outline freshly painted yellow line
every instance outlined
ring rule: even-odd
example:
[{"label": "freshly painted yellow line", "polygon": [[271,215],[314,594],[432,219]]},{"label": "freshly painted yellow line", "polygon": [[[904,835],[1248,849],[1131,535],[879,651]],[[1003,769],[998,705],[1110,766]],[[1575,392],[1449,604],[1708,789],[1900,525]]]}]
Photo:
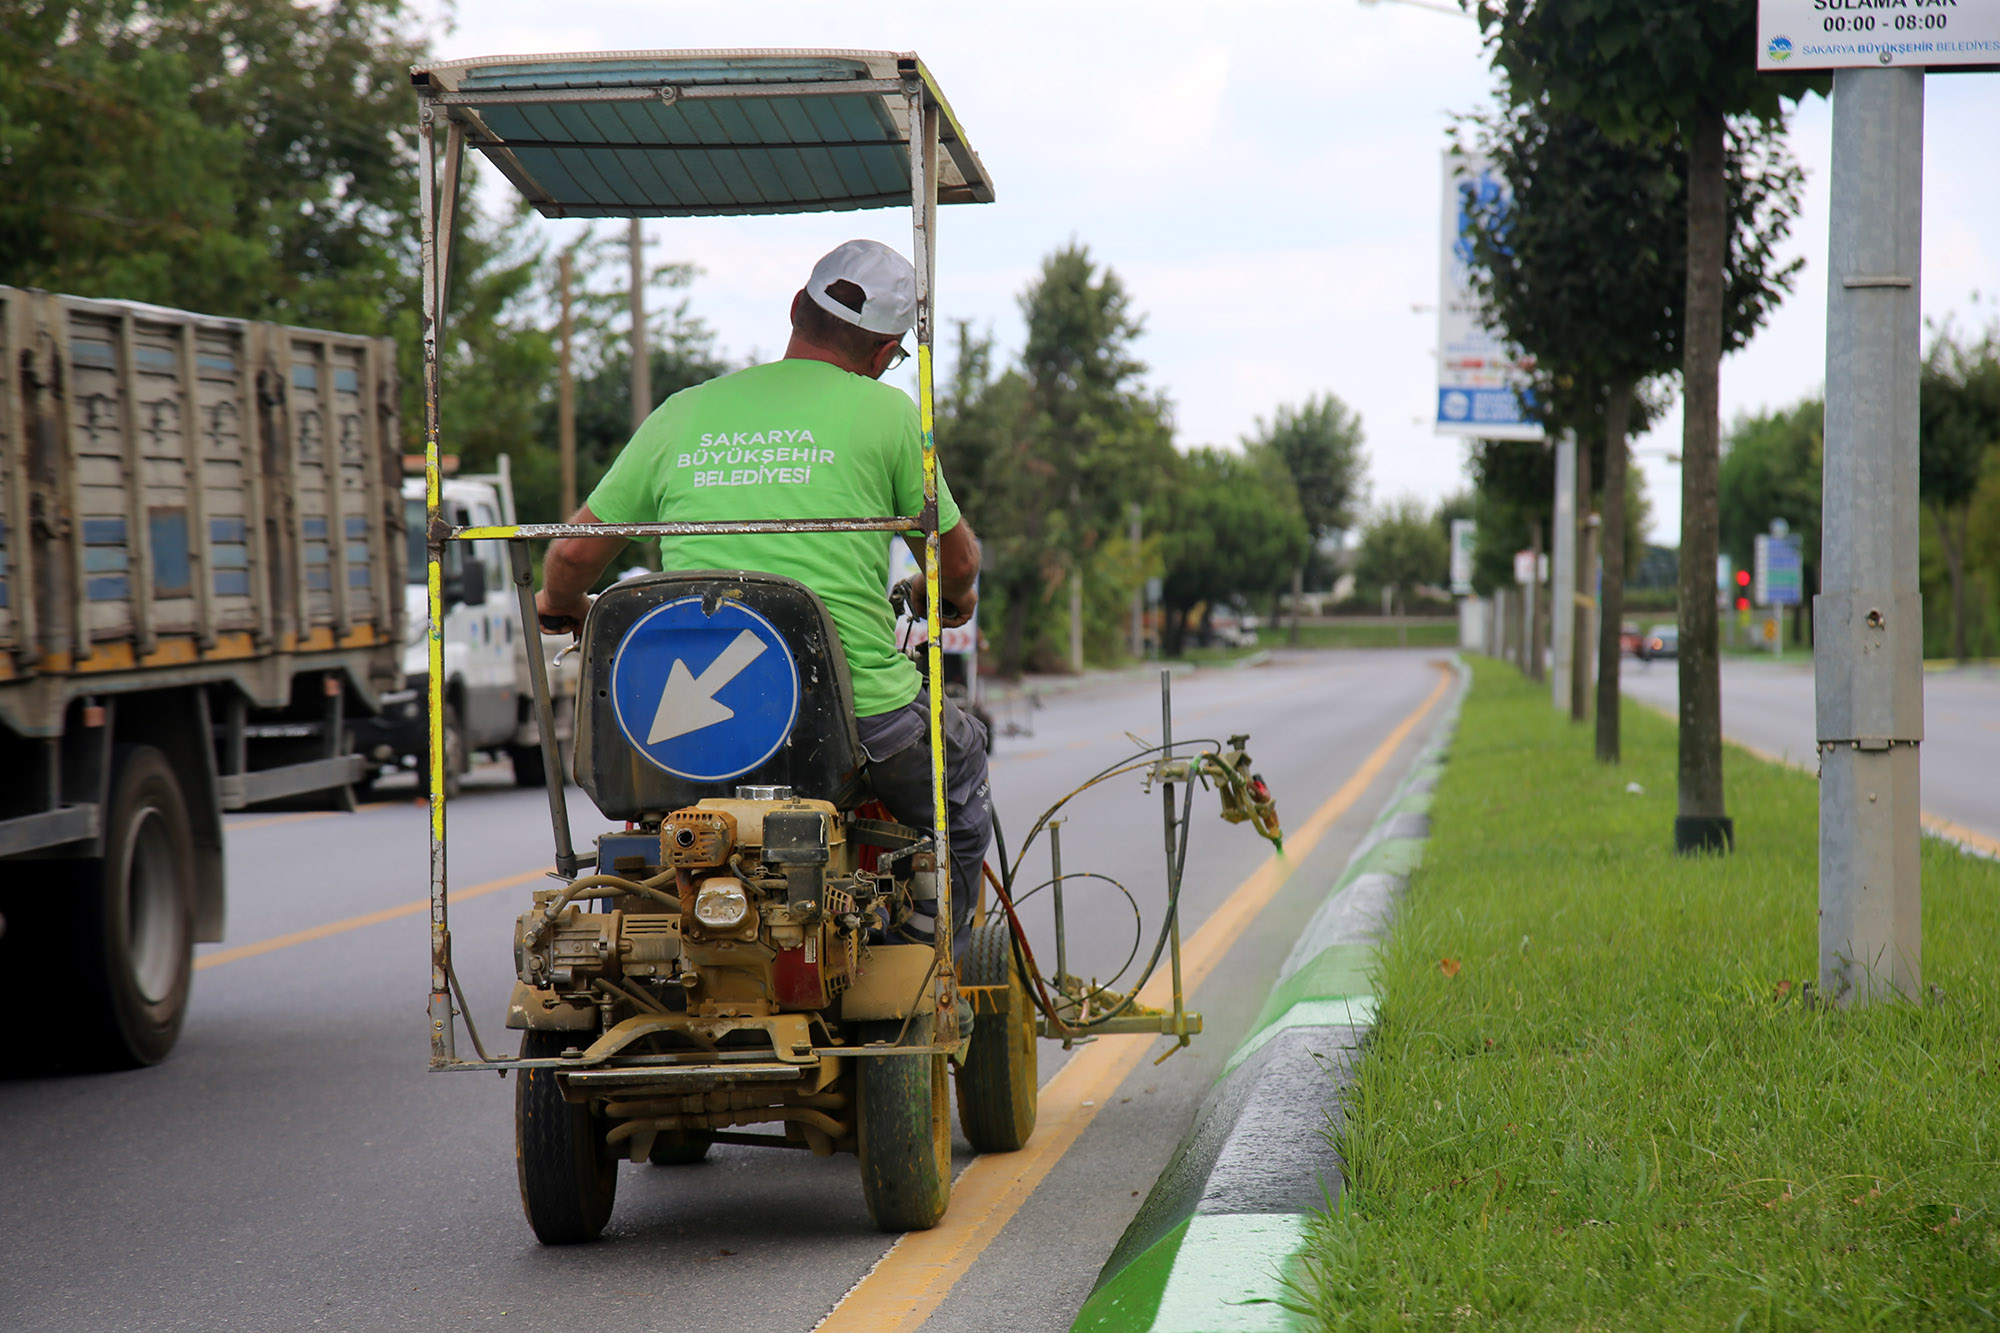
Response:
[{"label": "freshly painted yellow line", "polygon": [[[430,908],[429,899],[411,902],[200,956],[193,965],[197,971],[251,958],[392,920],[427,913]],[[533,881],[551,873],[549,867],[453,891],[449,899],[454,904]]]},{"label": "freshly painted yellow line", "polygon": [[[817,1327],[816,1333],[913,1333],[929,1318],[1148,1052],[1156,1038],[1144,1036],[1102,1036],[1080,1050],[1040,1091],[1036,1132],[1021,1151],[977,1157],[955,1180],[950,1210],[936,1229],[904,1234]],[[1287,854],[1268,857],[1186,942],[1182,958],[1186,989],[1193,993],[1333,825],[1362,795],[1450,686],[1448,669],[1424,701],[1393,730],[1352,776],[1287,839]],[[1141,1002],[1160,1007],[1170,1001],[1170,979],[1162,972],[1139,993]]]}]

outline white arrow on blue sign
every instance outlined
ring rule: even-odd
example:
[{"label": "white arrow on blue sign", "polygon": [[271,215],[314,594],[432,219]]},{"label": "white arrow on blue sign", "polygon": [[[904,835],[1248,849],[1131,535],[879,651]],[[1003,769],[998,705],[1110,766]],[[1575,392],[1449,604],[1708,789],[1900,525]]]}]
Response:
[{"label": "white arrow on blue sign", "polygon": [[647,760],[668,773],[694,781],[721,781],[748,773],[769,759],[789,738],[797,713],[799,686],[796,664],[780,633],[763,616],[737,602],[723,600],[712,615],[704,615],[701,597],[686,597],[655,608],[629,628],[612,659],[611,678],[612,707],[624,736]]}]

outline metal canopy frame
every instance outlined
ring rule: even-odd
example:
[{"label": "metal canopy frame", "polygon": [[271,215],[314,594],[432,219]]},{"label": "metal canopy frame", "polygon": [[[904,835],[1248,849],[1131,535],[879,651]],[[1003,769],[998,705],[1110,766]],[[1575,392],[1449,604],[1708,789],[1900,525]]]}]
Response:
[{"label": "metal canopy frame", "polygon": [[[570,536],[652,538],[676,535],[920,530],[924,536],[928,642],[926,652],[934,818],[931,836],[939,865],[950,866],[943,713],[933,349],[937,210],[940,203],[992,201],[992,184],[935,82],[914,53],[838,51],[653,51],[465,60],[414,68],[418,96],[427,534],[431,966],[429,1014],[432,1070],[523,1067],[520,1059],[488,1055],[478,1039],[453,967],[449,925],[443,725],[443,555],[447,541],[506,540],[531,669],[556,853],[556,878],[574,879],[581,865],[571,845],[546,666],[534,607],[528,541]],[[546,217],[652,217],[808,212],[908,204],[912,211],[924,500],[921,515],[820,520],[453,526],[441,512],[439,352],[465,146],[483,151]],[[952,946],[951,876],[941,876],[930,986],[937,1006],[928,1041],[892,1048],[899,1053],[952,1051],[959,1042]],[[689,120],[660,113],[710,103],[743,109],[731,135],[685,138]],[[696,159],[744,174],[743,187],[693,200]],[[607,138],[600,113],[608,108],[643,109],[650,118],[618,124],[659,138]],[[881,189],[879,168],[859,178],[851,168],[884,154],[894,154],[904,190]],[[865,118],[794,115],[808,103],[865,111]],[[509,136],[509,115],[533,107],[535,134]],[[455,1035],[462,1015],[478,1058],[459,1058]],[[582,1068],[582,1059],[532,1062]],[[627,157],[622,176],[603,167]],[[549,164],[574,163],[578,169],[558,173]]]}]

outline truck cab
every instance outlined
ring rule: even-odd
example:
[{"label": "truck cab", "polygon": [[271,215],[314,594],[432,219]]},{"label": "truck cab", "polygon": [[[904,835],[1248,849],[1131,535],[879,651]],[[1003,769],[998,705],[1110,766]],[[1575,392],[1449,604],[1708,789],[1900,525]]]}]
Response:
[{"label": "truck cab", "polygon": [[[527,645],[520,636],[518,607],[502,541],[452,543],[445,552],[443,629],[446,780],[453,795],[478,756],[487,755],[510,763],[517,786],[538,787],[545,781],[528,672]],[[403,650],[404,688],[394,695],[383,716],[357,733],[357,748],[378,766],[368,781],[399,771],[422,772],[426,766],[429,657],[426,643],[425,482],[420,474],[403,482],[410,562],[403,592],[408,624]],[[440,503],[447,520],[456,525],[496,526],[516,523],[509,458],[502,454],[494,474],[449,474],[441,480]],[[557,737],[566,750],[570,740],[575,671],[551,662],[551,687],[556,697]]]}]

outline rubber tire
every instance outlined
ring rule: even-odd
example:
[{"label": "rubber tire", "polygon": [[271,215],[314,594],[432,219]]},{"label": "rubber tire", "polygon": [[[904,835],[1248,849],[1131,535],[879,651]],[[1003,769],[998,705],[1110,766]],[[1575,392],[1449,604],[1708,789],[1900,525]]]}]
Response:
[{"label": "rubber tire", "polygon": [[974,927],[961,970],[962,985],[1006,985],[1010,988],[1008,1013],[978,1012],[965,1058],[957,1072],[956,1083],[960,1123],[970,1145],[981,1153],[1012,1152],[1024,1146],[1034,1130],[1038,1104],[1037,1037],[1033,1002],[1016,963],[1008,924],[1002,919]]},{"label": "rubber tire", "polygon": [[[546,1245],[569,1245],[596,1241],[609,1219],[615,1198],[619,1158],[605,1141],[605,1124],[586,1107],[566,1102],[552,1070],[531,1068],[517,1071],[516,1106],[517,1173],[523,1210],[539,1241]],[[523,1058],[550,1058],[575,1041],[572,1033],[525,1031],[519,1052]]]},{"label": "rubber tire", "polygon": [[[187,809],[174,769],[160,750],[151,746],[121,745],[114,748],[103,858],[72,863],[77,892],[71,911],[70,937],[79,952],[76,978],[87,996],[75,1046],[82,1064],[95,1069],[135,1068],[160,1062],[173,1047],[185,1016],[193,967],[194,852]],[[159,931],[150,950],[160,971],[148,989],[141,982],[135,962],[130,892],[134,872],[143,863],[160,876],[152,928]]]},{"label": "rubber tire", "polygon": [[669,1134],[663,1133],[656,1139],[648,1158],[651,1165],[662,1167],[695,1165],[704,1160],[713,1144],[712,1138],[700,1132],[689,1132],[682,1142],[673,1142]]},{"label": "rubber tire", "polygon": [[[521,789],[545,789],[547,784],[542,749],[538,746],[509,746],[507,752],[512,768],[514,785]],[[573,769],[573,744],[562,740],[558,745],[558,767],[566,787],[572,780],[570,776]]]},{"label": "rubber tire", "polygon": [[[68,1045],[77,1065],[90,1069],[127,1069],[157,1064],[173,1049],[185,1016],[193,971],[195,856],[186,804],[172,766],[159,748],[120,744],[114,748],[103,857],[63,865],[71,891],[68,904],[51,904],[57,924],[48,939],[60,951],[66,946],[72,964],[62,990],[77,999],[77,1024]],[[152,910],[135,923],[131,896],[137,871],[152,878]],[[150,957],[135,958],[135,943]],[[135,924],[147,938],[135,942]]]},{"label": "rubber tire", "polygon": [[[950,1106],[945,1054],[857,1058],[858,1144],[864,1199],[874,1224],[884,1232],[929,1230],[942,1218],[948,1206],[951,1187]],[[858,1025],[860,1042],[893,1041],[902,1025],[899,1020]]]},{"label": "rubber tire", "polygon": [[458,705],[447,702],[444,715],[444,795],[447,800],[456,799],[463,791],[463,776],[470,770],[470,755],[466,748],[464,726]]}]

